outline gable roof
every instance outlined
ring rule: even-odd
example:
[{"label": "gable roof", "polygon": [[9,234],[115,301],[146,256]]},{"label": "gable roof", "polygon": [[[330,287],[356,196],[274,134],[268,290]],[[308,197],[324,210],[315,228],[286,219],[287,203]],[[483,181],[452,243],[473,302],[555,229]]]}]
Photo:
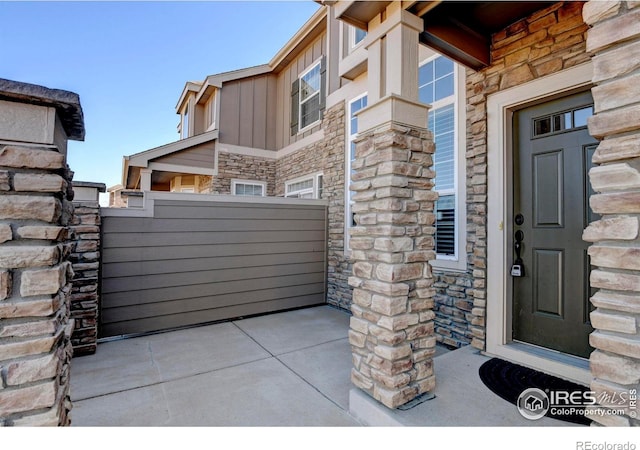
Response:
[{"label": "gable roof", "polygon": [[242,69],[210,75],[203,82],[187,82],[176,105],[176,113],[180,115],[189,92],[196,92],[196,102],[199,103],[207,100],[215,88],[221,88],[223,83],[231,81],[269,73],[277,73],[285,67],[326,28],[327,8],[321,6],[275,55],[269,63]]}]

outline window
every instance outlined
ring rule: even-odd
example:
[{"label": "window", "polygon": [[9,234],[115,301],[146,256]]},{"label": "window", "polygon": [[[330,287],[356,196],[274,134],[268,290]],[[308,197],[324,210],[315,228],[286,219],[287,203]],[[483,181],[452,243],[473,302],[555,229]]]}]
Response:
[{"label": "window", "polygon": [[181,133],[181,138],[184,139],[188,137],[189,119],[188,109],[188,105],[187,104],[184,111],[182,116]]},{"label": "window", "polygon": [[353,202],[352,200],[353,192],[348,189],[353,171],[351,168],[352,163],[355,159],[355,144],[354,140],[358,132],[358,125],[356,113],[367,106],[367,95],[365,94],[349,102],[348,142],[349,141],[348,146],[350,150],[347,171],[348,176],[347,183],[348,200],[345,205],[346,211],[345,217],[347,218],[347,227],[355,226],[354,215],[351,211]]},{"label": "window", "polygon": [[245,180],[232,180],[232,191],[233,195],[242,196],[265,196],[266,186],[265,182]]},{"label": "window", "polygon": [[349,35],[350,43],[350,47],[353,48],[357,47],[364,39],[367,35],[367,31],[351,26],[350,25]]},{"label": "window", "polygon": [[207,114],[208,122],[207,129],[210,130],[215,129],[217,125],[216,124],[216,94],[214,91],[211,96],[207,103]]},{"label": "window", "polygon": [[316,174],[314,175],[308,175],[302,178],[295,179],[290,181],[285,184],[285,197],[294,198],[311,198],[318,199],[322,198],[323,188],[323,174]]},{"label": "window", "polygon": [[319,63],[310,70],[300,77],[300,128],[303,129],[320,119],[320,65]]},{"label": "window", "polygon": [[423,64],[419,69],[419,97],[422,102],[431,104],[432,108],[429,112],[428,127],[433,133],[436,146],[436,151],[434,155],[434,169],[436,173],[435,185],[434,189],[439,192],[440,196],[435,206],[436,220],[436,233],[435,246],[438,257],[442,259],[457,259],[457,253],[457,189],[457,157],[458,151],[457,126],[458,114],[456,88],[456,73],[454,63],[445,57],[439,56]]},{"label": "window", "polygon": [[195,188],[191,187],[187,188],[181,188],[181,192],[184,193],[195,193]]},{"label": "window", "polygon": [[575,128],[587,126],[587,118],[593,115],[593,105],[582,107],[572,110],[555,114],[552,116],[546,116],[533,119],[533,138],[560,133]]},{"label": "window", "polygon": [[300,77],[293,82],[291,97],[292,101],[291,108],[291,135],[294,135],[314,125],[321,120],[323,111],[325,104],[326,89],[325,84],[325,66],[323,57],[306,71],[302,73]]}]

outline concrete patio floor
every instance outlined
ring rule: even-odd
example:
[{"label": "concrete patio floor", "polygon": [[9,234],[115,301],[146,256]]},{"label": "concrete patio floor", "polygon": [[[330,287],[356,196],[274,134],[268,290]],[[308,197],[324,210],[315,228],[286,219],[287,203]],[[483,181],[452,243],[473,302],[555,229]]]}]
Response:
[{"label": "concrete patio floor", "polygon": [[435,363],[437,383],[436,398],[406,411],[388,410],[358,390],[350,383],[351,353],[348,341],[349,314],[326,305],[141,337],[101,343],[95,355],[73,358],[71,371],[72,425],[77,426],[356,426],[363,425],[386,426],[549,426],[570,424],[546,418],[533,423],[521,417],[514,406],[494,395],[481,383],[476,369],[488,359],[469,347],[454,351],[439,347]]}]

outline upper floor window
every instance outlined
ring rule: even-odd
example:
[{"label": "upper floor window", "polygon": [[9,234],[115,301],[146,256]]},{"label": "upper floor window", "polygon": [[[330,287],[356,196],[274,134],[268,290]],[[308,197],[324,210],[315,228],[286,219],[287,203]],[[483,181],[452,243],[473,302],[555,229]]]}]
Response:
[{"label": "upper floor window", "polygon": [[296,198],[313,198],[318,199],[322,198],[323,186],[323,174],[315,174],[313,175],[309,175],[289,181],[285,183],[285,197]]},{"label": "upper floor window", "polygon": [[214,92],[209,99],[206,104],[207,126],[207,130],[216,129],[216,95]]},{"label": "upper floor window", "polygon": [[265,196],[266,186],[266,182],[247,180],[232,180],[232,194],[240,196]]},{"label": "upper floor window", "polygon": [[436,173],[435,189],[440,195],[436,205],[436,253],[441,257],[452,259],[457,258],[457,245],[458,209],[456,208],[458,196],[457,175],[457,156],[458,150],[456,134],[458,128],[457,123],[458,117],[456,105],[456,76],[454,63],[445,57],[439,56],[423,64],[419,69],[419,97],[422,102],[431,104],[432,108],[429,112],[428,127],[433,133],[436,146],[436,151],[434,155],[434,169]]},{"label": "upper floor window", "polygon": [[300,128],[303,129],[320,119],[320,63],[318,63],[303,75],[300,78]]},{"label": "upper floor window", "polygon": [[351,48],[353,48],[359,45],[364,39],[367,35],[367,31],[352,26],[350,27],[349,36],[350,44]]},{"label": "upper floor window", "polygon": [[188,137],[189,135],[189,117],[188,106],[186,106],[184,111],[182,115],[181,134],[181,138],[184,139]]},{"label": "upper floor window", "polygon": [[292,99],[291,112],[291,135],[296,134],[314,125],[320,121],[325,104],[326,88],[324,56],[309,68],[302,73],[298,79],[293,82],[291,98]]}]

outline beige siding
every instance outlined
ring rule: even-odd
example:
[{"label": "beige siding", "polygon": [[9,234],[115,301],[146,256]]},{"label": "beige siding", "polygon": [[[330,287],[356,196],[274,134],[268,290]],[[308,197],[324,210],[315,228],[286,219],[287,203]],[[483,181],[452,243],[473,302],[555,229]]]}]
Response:
[{"label": "beige siding", "polygon": [[153,218],[103,216],[102,311],[100,333],[101,337],[147,332],[290,308],[325,303],[326,231],[326,206],[163,200],[157,200]]},{"label": "beige siding", "polygon": [[197,104],[199,105],[195,105],[194,112],[195,112],[194,117],[194,129],[193,136],[204,133],[205,129],[205,110],[203,105]]},{"label": "beige siding", "polygon": [[215,142],[207,142],[182,151],[178,152],[159,158],[153,160],[152,162],[202,168],[214,168],[215,160],[214,154],[215,152]]},{"label": "beige siding", "polygon": [[322,57],[326,52],[326,33],[324,32],[316,39],[302,52],[284,69],[279,73],[277,81],[278,104],[276,126],[277,126],[276,139],[276,144],[278,149],[285,147],[304,137],[308,136],[320,129],[320,124],[310,129],[303,133],[292,136],[290,132],[291,110],[291,88],[292,84],[299,76],[303,72]]},{"label": "beige siding", "polygon": [[224,83],[220,97],[221,105],[220,122],[219,126],[221,143],[261,149],[275,150],[275,116],[268,112],[276,110],[275,95],[269,94],[269,90],[273,90],[276,84],[274,75],[264,75]]}]

